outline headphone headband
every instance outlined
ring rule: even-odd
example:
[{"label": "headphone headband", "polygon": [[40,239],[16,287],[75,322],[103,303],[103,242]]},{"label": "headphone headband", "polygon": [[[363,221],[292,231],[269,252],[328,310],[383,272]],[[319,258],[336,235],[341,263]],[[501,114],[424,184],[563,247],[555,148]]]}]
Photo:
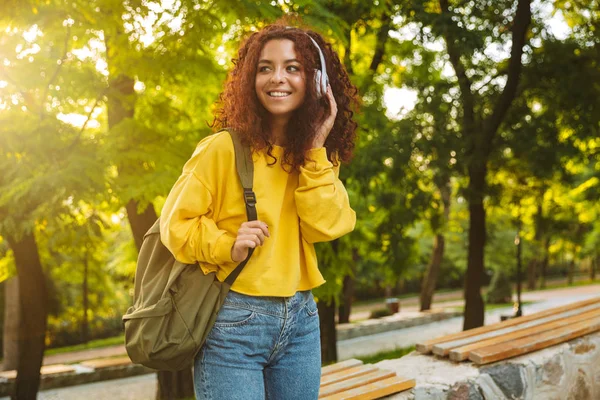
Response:
[{"label": "headphone headband", "polygon": [[329,83],[328,76],[326,70],[326,64],[324,55],[320,47],[316,41],[306,32],[298,28],[287,26],[286,25],[286,29],[298,29],[308,37],[317,49],[319,55],[321,68],[315,70],[315,86],[317,98],[321,98],[327,91],[327,87]]}]

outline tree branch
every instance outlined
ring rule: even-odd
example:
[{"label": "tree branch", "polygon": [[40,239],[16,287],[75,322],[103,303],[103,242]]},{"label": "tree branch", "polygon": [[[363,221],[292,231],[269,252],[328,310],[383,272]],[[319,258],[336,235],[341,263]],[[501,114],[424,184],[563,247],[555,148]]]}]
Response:
[{"label": "tree branch", "polygon": [[350,27],[347,31],[347,44],[344,55],[344,65],[346,70],[349,75],[353,75],[353,69],[351,57],[352,32],[352,28]]},{"label": "tree branch", "polygon": [[375,74],[378,67],[382,61],[385,53],[385,45],[389,36],[389,32],[391,25],[391,16],[387,11],[382,17],[381,21],[382,25],[377,35],[375,52],[370,65],[369,69],[373,75]]},{"label": "tree branch", "polygon": [[[443,37],[446,43],[447,51],[452,65],[458,80],[462,100],[463,110],[463,129],[466,134],[473,134],[475,125],[475,116],[474,107],[475,101],[473,93],[470,88],[472,84],[469,78],[466,74],[466,70],[461,60],[461,54],[457,43],[457,39],[451,29],[445,28],[443,32]],[[448,4],[448,0],[439,0],[442,15],[447,15],[448,23],[452,23]]]},{"label": "tree branch", "polygon": [[69,46],[69,40],[71,36],[71,27],[67,25],[67,31],[64,42],[64,51],[59,63],[52,76],[48,82],[45,89],[43,94],[40,100],[41,101],[40,108],[40,120],[44,119],[44,106],[50,87],[54,82],[57,78],[61,68],[66,60],[68,52]]},{"label": "tree branch", "polygon": [[67,153],[68,153],[77,145],[80,140],[83,133],[92,117],[94,111],[98,104],[106,94],[108,90],[108,86],[107,88],[103,89],[101,93],[97,97],[94,104],[89,112],[86,120],[75,138],[72,143],[68,146]]},{"label": "tree branch", "polygon": [[490,142],[498,129],[516,95],[521,73],[523,48],[526,40],[526,34],[531,22],[531,11],[530,6],[531,0],[518,0],[517,8],[512,29],[512,43],[511,54],[509,62],[507,82],[504,89],[497,102],[491,115],[484,123],[484,129],[487,142]]}]

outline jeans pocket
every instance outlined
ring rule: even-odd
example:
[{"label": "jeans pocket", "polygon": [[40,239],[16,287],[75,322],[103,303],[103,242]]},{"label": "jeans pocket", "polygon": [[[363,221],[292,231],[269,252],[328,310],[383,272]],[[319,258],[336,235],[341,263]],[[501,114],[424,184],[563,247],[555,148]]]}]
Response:
[{"label": "jeans pocket", "polygon": [[214,327],[218,328],[235,327],[244,325],[250,321],[254,318],[256,314],[254,311],[242,308],[233,307],[225,304],[218,313],[217,318],[215,322]]},{"label": "jeans pocket", "polygon": [[318,309],[315,301],[311,298],[309,301],[307,301],[304,307],[304,310],[309,317],[316,316],[318,313]]}]

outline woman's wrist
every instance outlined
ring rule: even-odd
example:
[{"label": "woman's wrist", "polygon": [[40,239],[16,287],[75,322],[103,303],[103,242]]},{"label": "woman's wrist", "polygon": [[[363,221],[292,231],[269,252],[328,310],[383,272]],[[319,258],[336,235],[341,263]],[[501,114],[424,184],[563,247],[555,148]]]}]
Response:
[{"label": "woman's wrist", "polygon": [[324,147],[326,141],[321,138],[315,138],[312,143],[312,149],[316,149]]}]

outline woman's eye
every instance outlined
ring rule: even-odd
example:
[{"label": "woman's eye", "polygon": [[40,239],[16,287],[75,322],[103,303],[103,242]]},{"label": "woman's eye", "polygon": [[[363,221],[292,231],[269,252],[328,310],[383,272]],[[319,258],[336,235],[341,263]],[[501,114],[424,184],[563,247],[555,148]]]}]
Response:
[{"label": "woman's eye", "polygon": [[266,66],[261,66],[263,67],[259,67],[259,72],[265,72],[269,70],[270,70],[270,68]]},{"label": "woman's eye", "polygon": [[288,66],[288,70],[292,72],[296,72],[300,71],[300,68],[297,66]]}]

